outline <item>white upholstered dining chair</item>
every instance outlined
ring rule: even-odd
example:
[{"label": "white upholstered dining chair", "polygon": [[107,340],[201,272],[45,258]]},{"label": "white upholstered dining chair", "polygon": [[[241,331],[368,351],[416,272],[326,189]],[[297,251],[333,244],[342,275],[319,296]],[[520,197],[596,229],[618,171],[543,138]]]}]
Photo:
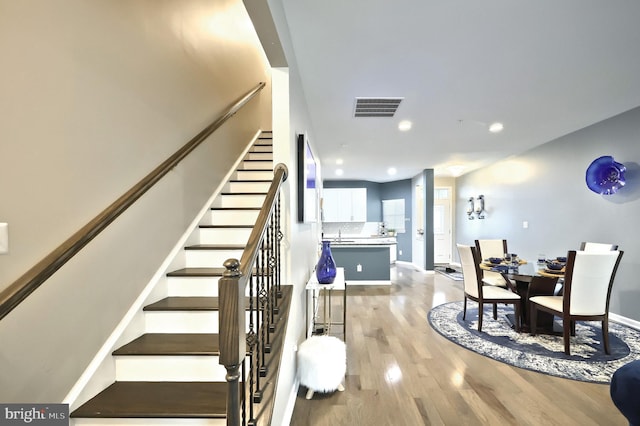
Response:
[{"label": "white upholstered dining chair", "polygon": [[601,243],[589,242],[582,242],[580,247],[580,251],[595,252],[610,251],[618,249],[618,245],[612,244]]},{"label": "white upholstered dining chair", "polygon": [[[480,262],[491,257],[499,258],[503,258],[505,253],[508,253],[506,240],[494,239],[486,239],[482,240],[475,240],[475,245],[479,258]],[[502,287],[506,287],[507,283],[500,273],[486,270],[482,270],[482,280],[485,284]]]},{"label": "white upholstered dining chair", "polygon": [[484,305],[489,304],[493,305],[493,315],[495,320],[497,318],[496,311],[496,307],[498,303],[513,304],[516,321],[516,330],[520,330],[520,322],[521,298],[517,293],[505,288],[483,284],[481,276],[482,271],[479,266],[481,260],[475,247],[466,245],[457,244],[460,259],[462,268],[464,287],[464,301],[463,320],[466,319],[467,300],[470,299],[478,303],[478,331],[482,331],[482,324]]},{"label": "white upholstered dining chair", "polygon": [[563,323],[564,352],[570,355],[570,336],[575,334],[575,321],[601,321],[603,345],[606,354],[610,354],[608,330],[608,316],[610,295],[615,276],[621,259],[623,255],[623,251],[602,251],[598,252],[578,251],[568,251],[564,281],[563,294],[559,296],[536,296],[530,298],[531,335],[535,335],[538,310],[545,311],[561,318]]}]

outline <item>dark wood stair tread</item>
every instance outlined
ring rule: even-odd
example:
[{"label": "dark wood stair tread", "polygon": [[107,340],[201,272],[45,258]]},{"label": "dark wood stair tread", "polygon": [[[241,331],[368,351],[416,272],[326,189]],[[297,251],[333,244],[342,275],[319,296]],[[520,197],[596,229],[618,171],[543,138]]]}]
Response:
[{"label": "dark wood stair tread", "polygon": [[107,388],[73,412],[70,417],[79,418],[190,418],[226,418],[226,406],[227,384],[223,382],[115,382]]},{"label": "dark wood stair tread", "polygon": [[[167,297],[144,307],[143,311],[215,311],[219,310],[219,297]],[[249,298],[245,298],[245,306],[248,310]]]},{"label": "dark wood stair tread", "polygon": [[216,297],[167,297],[144,307],[143,311],[182,311],[186,310],[207,311],[217,311],[219,307],[219,299]]},{"label": "dark wood stair tread", "polygon": [[112,355],[219,355],[219,335],[207,333],[148,333],[142,335],[114,351]]},{"label": "dark wood stair tread", "polygon": [[195,245],[186,246],[184,250],[244,250],[247,244],[193,244]]},{"label": "dark wood stair tread", "polygon": [[183,268],[172,271],[166,274],[169,277],[221,277],[226,270],[224,267],[190,267],[186,268]]},{"label": "dark wood stair tread", "polygon": [[[186,246],[184,250],[240,250],[244,250],[247,244],[193,244],[195,245]],[[270,248],[270,246],[265,246],[265,248]]]},{"label": "dark wood stair tread", "polygon": [[[183,268],[167,273],[167,277],[221,277],[226,269],[223,267],[213,267],[215,268],[207,267],[190,267],[186,268]],[[256,274],[256,270],[254,267],[253,273]],[[265,272],[269,274],[270,270],[267,270]]]},{"label": "dark wood stair tread", "polygon": [[233,211],[237,210],[241,211],[252,210],[261,210],[261,208],[259,207],[212,207],[211,210],[220,211]]},{"label": "dark wood stair tread", "polygon": [[245,229],[252,228],[255,226],[253,225],[199,225],[199,228],[214,229]]},{"label": "dark wood stair tread", "polygon": [[224,196],[237,196],[256,195],[262,195],[266,196],[268,194],[265,192],[224,192],[220,194]]}]

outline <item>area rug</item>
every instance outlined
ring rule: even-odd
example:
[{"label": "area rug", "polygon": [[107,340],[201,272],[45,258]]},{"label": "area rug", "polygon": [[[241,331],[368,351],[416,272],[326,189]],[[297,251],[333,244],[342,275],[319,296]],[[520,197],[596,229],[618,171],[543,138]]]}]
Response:
[{"label": "area rug", "polygon": [[516,333],[506,318],[506,314],[513,313],[512,306],[498,306],[498,319],[494,321],[491,306],[486,306],[483,321],[482,333],[477,331],[477,304],[469,300],[466,321],[462,321],[463,301],[446,303],[433,308],[428,314],[428,320],[432,328],[449,340],[463,347],[488,357],[516,367],[535,371],[554,376],[580,381],[609,384],[614,372],[623,365],[634,360],[640,359],[640,332],[632,328],[609,321],[611,355],[606,355],[601,343],[602,333],[599,322],[577,322],[576,327],[576,335],[571,337],[571,355],[565,355],[562,336],[541,334],[532,337],[529,333]]},{"label": "area rug", "polygon": [[451,279],[457,281],[463,281],[463,275],[462,273],[451,268],[445,267],[434,267],[435,271],[441,274],[446,276]]}]

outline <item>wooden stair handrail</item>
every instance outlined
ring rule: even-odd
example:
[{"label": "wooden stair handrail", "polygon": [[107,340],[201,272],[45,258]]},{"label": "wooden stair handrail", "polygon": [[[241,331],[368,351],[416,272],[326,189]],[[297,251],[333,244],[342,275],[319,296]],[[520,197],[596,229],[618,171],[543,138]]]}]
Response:
[{"label": "wooden stair handrail", "polygon": [[232,258],[224,262],[225,271],[218,282],[219,288],[219,342],[220,346],[219,363],[225,367],[227,371],[226,378],[229,386],[227,394],[227,425],[237,426],[241,424],[240,401],[239,393],[240,389],[241,364],[246,356],[245,309],[245,289],[251,277],[253,268],[271,217],[279,200],[278,196],[283,182],[287,179],[288,171],[287,166],[279,162],[274,169],[274,177],[240,260]]},{"label": "wooden stair handrail", "polygon": [[287,166],[281,163],[275,167],[273,180],[258,217],[250,235],[240,260],[236,259],[229,259],[224,262],[226,270],[219,281],[220,327],[220,364],[229,365],[239,365],[244,357],[246,342],[244,338],[244,308],[243,304],[245,287],[252,273],[251,270],[258,255],[259,245],[266,230],[268,222],[276,201],[276,197],[283,182],[287,179],[288,171]]},{"label": "wooden stair handrail", "polygon": [[88,223],[79,230],[0,293],[0,320],[8,314],[50,277],[137,200],[152,187],[165,175],[175,167],[210,135],[235,114],[261,90],[265,87],[265,82],[260,82],[259,84],[233,103],[223,114],[194,137],[175,153],[146,176]]},{"label": "wooden stair handrail", "polygon": [[251,275],[251,269],[257,257],[259,246],[266,231],[267,225],[275,204],[278,193],[283,182],[285,182],[288,176],[288,169],[285,164],[279,163],[274,167],[274,177],[272,183],[251,233],[248,239],[240,261],[240,271],[242,275],[247,277]]}]

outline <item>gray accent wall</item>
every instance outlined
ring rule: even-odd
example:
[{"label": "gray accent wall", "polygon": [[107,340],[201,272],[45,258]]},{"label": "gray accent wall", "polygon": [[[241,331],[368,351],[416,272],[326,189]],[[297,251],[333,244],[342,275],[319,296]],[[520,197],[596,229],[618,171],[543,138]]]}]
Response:
[{"label": "gray accent wall", "polygon": [[412,184],[411,180],[401,180],[381,184],[380,210],[382,207],[382,200],[405,199],[405,232],[401,233],[397,233],[396,237],[397,243],[397,260],[409,262],[412,260],[412,215],[413,201]]},{"label": "gray accent wall", "polygon": [[[640,214],[640,108],[636,108],[549,142],[537,148],[457,178],[456,238],[454,242],[468,244],[479,238],[507,238],[510,252],[516,252],[525,259],[533,261],[540,252],[550,257],[565,255],[568,250],[578,250],[582,241],[589,241],[618,244],[625,253],[614,284],[610,308],[611,312],[640,322],[640,284],[637,277],[640,260],[640,244],[637,220]],[[604,155],[610,155],[627,167],[627,185],[617,194],[607,196],[596,194],[588,189],[585,182],[586,169],[593,160]],[[466,199],[480,194],[485,196],[486,216],[484,220],[467,220]],[[508,145],[508,131],[500,135]]]},{"label": "gray accent wall", "polygon": [[434,270],[434,257],[435,253],[434,242],[434,220],[433,216],[434,206],[434,169],[425,169],[422,174],[424,185],[424,203],[425,213],[424,236],[423,234],[424,244],[425,270]]}]

